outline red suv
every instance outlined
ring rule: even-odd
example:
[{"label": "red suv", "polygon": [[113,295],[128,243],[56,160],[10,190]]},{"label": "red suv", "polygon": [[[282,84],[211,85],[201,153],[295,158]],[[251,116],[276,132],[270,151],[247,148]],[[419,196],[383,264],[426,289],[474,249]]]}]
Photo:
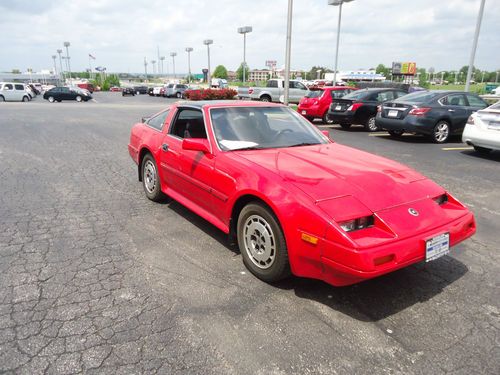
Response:
[{"label": "red suv", "polygon": [[333,98],[334,99],[340,98],[356,89],[356,88],[345,86],[339,86],[329,87],[325,86],[317,90],[311,90],[305,97],[300,100],[298,107],[298,112],[311,121],[316,118],[321,118],[324,123],[330,124],[334,121],[328,119],[328,110]]}]

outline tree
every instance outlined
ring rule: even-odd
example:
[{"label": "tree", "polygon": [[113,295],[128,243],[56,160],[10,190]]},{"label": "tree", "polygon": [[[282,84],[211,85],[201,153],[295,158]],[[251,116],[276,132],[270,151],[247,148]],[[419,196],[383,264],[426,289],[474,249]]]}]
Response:
[{"label": "tree", "polygon": [[11,73],[14,74],[20,74],[21,73],[19,69],[12,69]]},{"label": "tree", "polygon": [[391,69],[387,67],[383,64],[380,64],[376,67],[375,72],[378,74],[380,74],[387,78],[390,75]]},{"label": "tree", "polygon": [[326,73],[329,73],[333,72],[332,70],[325,67],[317,66],[313,66],[307,74],[308,79],[312,80],[316,79],[318,70],[321,70],[320,77]]},{"label": "tree", "polygon": [[227,79],[228,74],[227,73],[227,69],[222,65],[218,65],[215,69],[212,75],[213,78],[216,78]]},{"label": "tree", "polygon": [[[243,81],[243,73],[244,65],[242,62],[236,71],[236,76],[238,81]],[[245,80],[248,81],[248,77],[250,69],[247,63],[245,71]]]}]

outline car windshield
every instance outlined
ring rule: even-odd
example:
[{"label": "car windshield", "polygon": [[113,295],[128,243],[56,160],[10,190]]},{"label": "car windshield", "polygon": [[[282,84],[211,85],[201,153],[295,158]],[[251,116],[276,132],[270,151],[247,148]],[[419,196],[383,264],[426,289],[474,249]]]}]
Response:
[{"label": "car windshield", "polygon": [[210,112],[215,136],[220,148],[225,151],[248,149],[261,149],[302,146],[328,143],[327,139],[306,120],[301,117],[297,112],[285,107],[232,107],[230,108],[213,108]]},{"label": "car windshield", "polygon": [[174,86],[174,84],[169,84],[168,83],[167,88],[173,88]]},{"label": "car windshield", "polygon": [[421,92],[416,92],[406,95],[403,96],[395,100],[395,102],[405,102],[420,103],[424,103],[429,101],[435,98],[440,95],[440,93],[423,91],[419,91]]},{"label": "car windshield", "polygon": [[342,97],[344,99],[362,99],[371,94],[371,92],[367,90],[358,90],[360,91],[355,91]]},{"label": "car windshield", "polygon": [[310,98],[315,98],[319,97],[323,94],[323,90],[310,90],[305,96],[305,97]]}]

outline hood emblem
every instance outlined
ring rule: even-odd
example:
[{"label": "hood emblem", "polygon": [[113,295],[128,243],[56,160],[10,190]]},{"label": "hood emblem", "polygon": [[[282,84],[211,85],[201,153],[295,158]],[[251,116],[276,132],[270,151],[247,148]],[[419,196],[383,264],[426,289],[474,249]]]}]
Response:
[{"label": "hood emblem", "polygon": [[409,208],[408,211],[410,215],[414,216],[418,216],[419,214],[420,213],[416,210],[412,208]]}]

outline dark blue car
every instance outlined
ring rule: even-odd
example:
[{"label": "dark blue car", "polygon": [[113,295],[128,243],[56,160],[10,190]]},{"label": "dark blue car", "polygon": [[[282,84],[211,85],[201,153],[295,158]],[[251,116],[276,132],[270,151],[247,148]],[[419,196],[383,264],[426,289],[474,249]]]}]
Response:
[{"label": "dark blue car", "polygon": [[451,135],[458,135],[462,133],[468,118],[472,113],[487,107],[487,103],[475,94],[458,91],[453,91],[435,90],[437,91],[416,92],[385,103],[379,106],[375,121],[378,128],[387,130],[392,136],[401,136],[404,132],[408,132],[427,135],[436,143],[445,143]]}]

